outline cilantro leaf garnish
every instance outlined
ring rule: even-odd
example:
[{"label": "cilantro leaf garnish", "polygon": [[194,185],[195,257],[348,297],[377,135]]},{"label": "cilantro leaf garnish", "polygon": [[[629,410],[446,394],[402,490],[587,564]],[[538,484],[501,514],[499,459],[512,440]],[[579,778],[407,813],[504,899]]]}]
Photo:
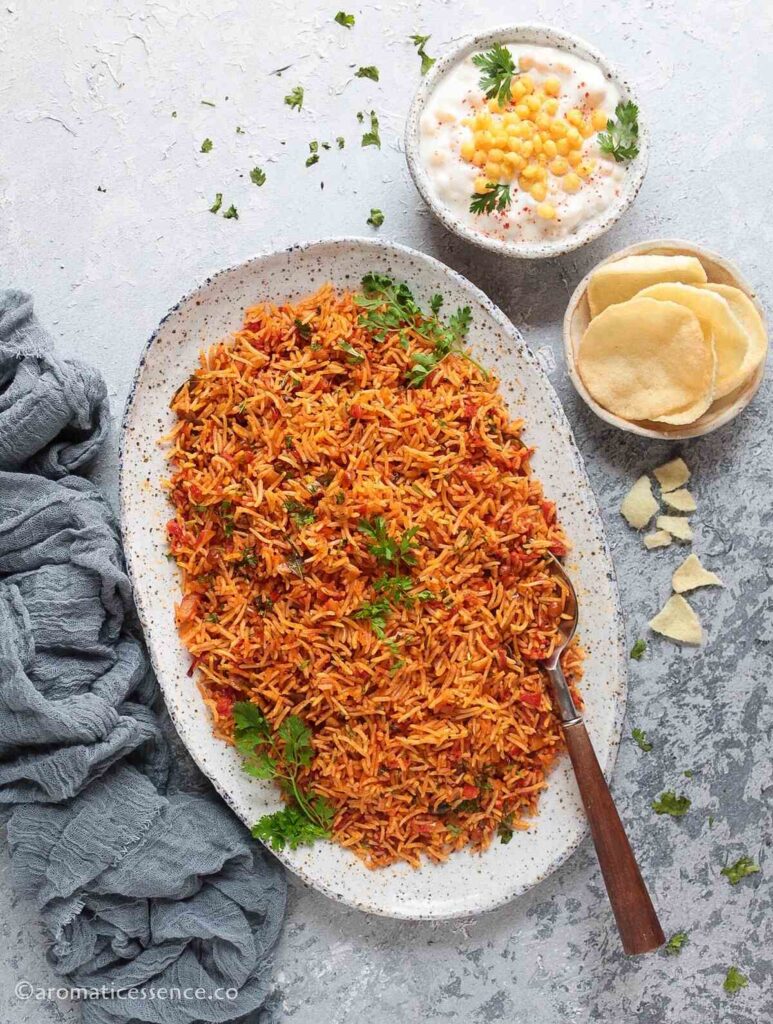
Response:
[{"label": "cilantro leaf garnish", "polygon": [[732,994],[747,986],[749,982],[748,977],[741,972],[736,966],[731,966],[728,970],[723,985],[723,989],[728,993]]},{"label": "cilantro leaf garnish", "polygon": [[601,151],[614,157],[616,163],[634,159],[639,154],[638,139],[639,130],[638,121],[638,106],[631,102],[617,104],[615,115],[617,121],[609,119],[606,131],[599,134],[598,140]]},{"label": "cilantro leaf garnish", "polygon": [[674,790],[665,791],[651,803],[651,807],[658,814],[668,814],[674,817],[680,817],[687,813],[691,805],[691,800],[687,797],[683,795],[677,795]]},{"label": "cilantro leaf garnish", "polygon": [[405,283],[396,283],[391,279],[378,273],[368,273],[362,279],[363,291],[355,297],[356,304],[362,311],[359,316],[359,324],[372,332],[377,341],[384,341],[388,332],[399,330],[402,326],[415,323],[416,319],[421,316],[421,309],[416,303],[412,294]]},{"label": "cilantro leaf garnish", "polygon": [[310,791],[303,791],[298,782],[299,769],[309,767],[313,756],[312,733],[299,716],[287,716],[274,734],[262,711],[250,702],[242,701],[234,704],[234,745],[244,759],[244,770],[255,778],[277,780],[289,804],[284,809],[263,817],[253,826],[252,835],[269,843],[275,849],[283,849],[287,844],[292,849],[322,839],[329,839],[336,811],[325,799]]},{"label": "cilantro leaf garnish", "polygon": [[664,948],[667,955],[679,955],[682,949],[689,941],[688,933],[684,931],[680,931],[673,934],[669,939]]},{"label": "cilantro leaf garnish", "polygon": [[512,825],[512,815],[507,815],[497,824],[497,834],[500,839],[501,844],[506,845],[513,839],[514,832]]},{"label": "cilantro leaf garnish", "polygon": [[375,66],[360,66],[355,73],[355,77],[360,78],[366,78],[376,82],[379,82],[379,69]]},{"label": "cilantro leaf garnish", "polygon": [[355,619],[368,621],[375,634],[379,639],[384,640],[387,622],[392,612],[389,602],[385,597],[380,597],[376,601],[363,603],[353,616]]},{"label": "cilantro leaf garnish", "polygon": [[652,743],[647,740],[647,737],[645,732],[639,728],[634,727],[631,734],[633,739],[642,751],[649,752],[653,749]]},{"label": "cilantro leaf garnish", "polygon": [[226,219],[238,219],[239,217],[238,211],[234,204],[231,204],[228,209],[224,212],[223,217]]},{"label": "cilantro leaf garnish", "polygon": [[290,515],[295,524],[300,527],[306,526],[315,521],[315,513],[313,509],[294,499],[288,499],[284,504],[285,509]]},{"label": "cilantro leaf garnish", "polygon": [[449,319],[447,325],[443,325],[440,320],[435,319],[430,339],[435,343],[431,351],[414,351],[411,356],[412,364],[406,375],[406,383],[408,387],[417,388],[422,386],[431,372],[451,353],[467,357],[463,349],[464,343],[472,318],[471,310],[466,306],[458,309]]},{"label": "cilantro leaf garnish", "polygon": [[737,885],[744,878],[750,875],[760,872],[760,867],[748,856],[744,855],[737,860],[734,864],[724,867],[720,873],[727,878],[730,885]]},{"label": "cilantro leaf garnish", "polygon": [[341,150],[345,147],[345,140],[343,136],[338,136],[336,139],[336,144],[338,149]]},{"label": "cilantro leaf garnish", "polygon": [[338,11],[334,18],[334,21],[343,27],[350,28],[354,26],[355,22],[355,16],[352,14],[348,14],[343,11]]},{"label": "cilantro leaf garnish", "polygon": [[365,355],[346,341],[339,342],[339,348],[347,355],[347,361],[355,365],[361,364],[365,359]]},{"label": "cilantro leaf garnish", "polygon": [[381,141],[379,131],[379,123],[378,118],[374,111],[371,111],[369,115],[370,121],[370,131],[364,133],[361,140],[361,147],[374,146],[381,149]]},{"label": "cilantro leaf garnish", "polygon": [[383,594],[390,602],[410,607],[414,601],[410,592],[413,586],[412,577],[400,575],[390,576],[385,574],[374,580],[373,586],[377,594]]},{"label": "cilantro leaf garnish", "polygon": [[420,527],[413,527],[405,531],[400,539],[396,539],[390,536],[386,521],[383,516],[377,516],[369,521],[364,519],[359,521],[357,525],[359,530],[373,541],[368,547],[368,551],[375,556],[378,561],[388,566],[401,564],[410,565],[415,564],[415,555],[412,549],[417,546],[413,539]]},{"label": "cilantro leaf garnish", "polygon": [[482,193],[473,193],[469,208],[471,213],[478,215],[484,213],[500,212],[509,207],[511,200],[510,185],[493,183],[488,182],[486,186],[486,191]]},{"label": "cilantro leaf garnish", "polygon": [[481,70],[480,86],[488,99],[496,98],[500,107],[504,106],[510,99],[510,88],[513,77],[518,73],[510,50],[497,43],[490,50],[473,56],[472,63]]},{"label": "cilantro leaf garnish", "polygon": [[222,193],[216,193],[215,199],[212,206],[208,210],[213,213],[217,213],[220,209],[222,205],[223,195]]},{"label": "cilantro leaf garnish", "polygon": [[368,224],[375,227],[380,227],[383,223],[385,218],[383,212],[379,209],[375,208],[371,208],[370,215],[366,222]]},{"label": "cilantro leaf garnish", "polygon": [[437,60],[429,56],[426,52],[425,45],[430,38],[430,35],[425,35],[413,34],[410,38],[412,43],[417,47],[417,52],[421,60],[421,75],[424,77]]},{"label": "cilantro leaf garnish", "polygon": [[302,86],[297,86],[291,90],[291,92],[284,97],[284,102],[292,109],[297,109],[299,112],[302,108],[304,97],[304,90]]},{"label": "cilantro leaf garnish", "polygon": [[249,176],[251,181],[257,186],[262,186],[266,180],[266,174],[260,167],[256,166],[250,172]]},{"label": "cilantro leaf garnish", "polygon": [[213,143],[211,139],[205,138],[201,144],[200,151],[203,153],[209,153],[213,148]]},{"label": "cilantro leaf garnish", "polygon": [[641,659],[647,648],[647,644],[645,640],[641,638],[638,638],[633,645],[630,652],[630,658],[634,660],[641,660]]}]

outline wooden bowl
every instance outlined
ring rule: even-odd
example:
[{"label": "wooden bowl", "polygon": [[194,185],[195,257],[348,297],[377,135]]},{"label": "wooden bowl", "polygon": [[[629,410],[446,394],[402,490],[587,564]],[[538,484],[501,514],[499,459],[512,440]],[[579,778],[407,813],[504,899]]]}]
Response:
[{"label": "wooden bowl", "polygon": [[[576,390],[590,408],[604,421],[626,431],[645,437],[670,440],[691,438],[705,435],[729,422],[750,403],[760,386],[765,370],[765,359],[753,375],[732,392],[715,401],[699,419],[690,424],[676,425],[655,422],[650,420],[632,421],[616,416],[598,404],[587,391],[578,370],[576,360],[581,339],[590,321],[587,287],[591,274],[587,274],[572,295],[565,314],[563,328],[564,350],[569,375]],[[685,241],[669,239],[656,239],[627,247],[602,261],[596,268],[632,255],[653,254],[696,256],[704,266],[709,282],[735,286],[744,292],[754,303],[767,329],[765,314],[753,290],[733,264],[712,251]]]}]

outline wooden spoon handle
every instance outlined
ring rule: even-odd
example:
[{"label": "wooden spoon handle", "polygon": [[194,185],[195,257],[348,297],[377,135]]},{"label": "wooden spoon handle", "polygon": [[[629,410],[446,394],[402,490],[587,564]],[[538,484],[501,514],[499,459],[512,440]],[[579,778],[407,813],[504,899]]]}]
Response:
[{"label": "wooden spoon handle", "polygon": [[653,951],[664,944],[665,937],[590,740],[582,720],[564,725],[565,739],[575,773],[605,884],[626,955],[633,955]]}]

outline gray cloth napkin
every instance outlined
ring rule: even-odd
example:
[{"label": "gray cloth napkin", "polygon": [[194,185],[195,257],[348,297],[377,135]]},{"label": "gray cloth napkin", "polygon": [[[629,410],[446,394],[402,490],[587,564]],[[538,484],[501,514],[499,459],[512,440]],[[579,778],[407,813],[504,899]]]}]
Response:
[{"label": "gray cloth napkin", "polygon": [[108,505],[91,482],[74,474],[88,466],[109,433],[109,411],[104,382],[94,368],[54,355],[50,338],[34,317],[30,295],[17,291],[0,291],[0,813],[6,822],[16,889],[36,904],[50,936],[49,958],[55,969],[90,994],[104,986],[124,994],[89,998],[83,1005],[84,1024],[253,1021],[269,990],[266,958],[282,927],[287,888],[282,870],[215,796],[166,792],[171,752],[158,725],[158,692],[134,618],[130,586],[123,563],[118,529]]}]

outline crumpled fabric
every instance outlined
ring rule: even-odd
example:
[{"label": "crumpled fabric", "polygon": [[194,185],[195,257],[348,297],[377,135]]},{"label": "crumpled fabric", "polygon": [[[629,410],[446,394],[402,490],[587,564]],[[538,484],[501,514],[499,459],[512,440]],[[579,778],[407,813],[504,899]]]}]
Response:
[{"label": "crumpled fabric", "polygon": [[26,292],[0,290],[0,815],[6,821],[15,888],[36,904],[50,938],[49,960],[71,985],[84,989],[83,1024],[184,1024],[256,1020],[270,987],[267,958],[280,932],[286,903],[286,882],[280,865],[258,845],[215,795],[172,792],[169,788],[170,748],[159,723],[160,699],[135,618],[116,521],[99,490],[82,475],[109,436],[110,416],[105,385],[97,371],[83,363],[57,357]]}]

